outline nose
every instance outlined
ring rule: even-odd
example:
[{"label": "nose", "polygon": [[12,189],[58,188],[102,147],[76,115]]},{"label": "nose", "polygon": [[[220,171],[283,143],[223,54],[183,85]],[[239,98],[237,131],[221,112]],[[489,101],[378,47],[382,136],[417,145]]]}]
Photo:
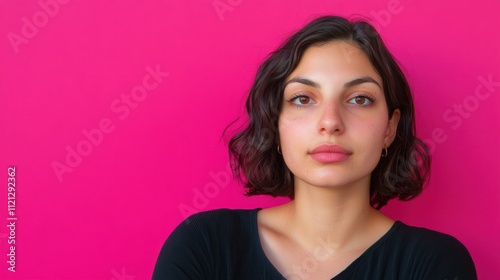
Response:
[{"label": "nose", "polygon": [[319,132],[322,134],[342,134],[345,128],[341,110],[340,106],[334,102],[325,103],[321,111],[321,114],[318,125]]}]

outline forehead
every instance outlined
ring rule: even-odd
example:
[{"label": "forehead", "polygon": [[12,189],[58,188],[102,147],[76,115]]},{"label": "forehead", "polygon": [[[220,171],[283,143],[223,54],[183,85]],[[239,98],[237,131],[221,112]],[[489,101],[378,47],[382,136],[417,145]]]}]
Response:
[{"label": "forehead", "polygon": [[371,63],[366,53],[354,42],[341,40],[334,41],[319,45],[314,45],[307,48],[297,66],[288,77],[287,81],[296,76],[326,76],[332,79],[338,79],[344,81],[360,76],[370,76],[381,84],[382,80]]}]

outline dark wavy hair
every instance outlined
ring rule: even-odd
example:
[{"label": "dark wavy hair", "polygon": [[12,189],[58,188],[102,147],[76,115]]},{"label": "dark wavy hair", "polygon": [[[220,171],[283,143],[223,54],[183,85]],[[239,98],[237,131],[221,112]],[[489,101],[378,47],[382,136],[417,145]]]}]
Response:
[{"label": "dark wavy hair", "polygon": [[401,111],[401,115],[395,139],[388,149],[388,155],[381,158],[371,175],[370,196],[370,204],[377,209],[382,208],[391,199],[409,200],[421,193],[430,171],[430,155],[428,147],[416,137],[416,133],[413,100],[407,80],[397,63],[384,44],[376,30],[365,20],[350,21],[340,16],[322,16],[312,21],[288,39],[262,63],[257,72],[254,83],[249,93],[246,103],[248,122],[229,142],[230,163],[234,174],[244,185],[247,196],[264,194],[268,195],[294,197],[294,180],[293,175],[286,165],[283,158],[276,149],[279,142],[278,123],[282,105],[285,82],[290,73],[295,69],[307,48],[314,45],[320,45],[339,40],[355,43],[366,53],[375,69],[383,80],[383,88],[390,118],[397,107]]}]

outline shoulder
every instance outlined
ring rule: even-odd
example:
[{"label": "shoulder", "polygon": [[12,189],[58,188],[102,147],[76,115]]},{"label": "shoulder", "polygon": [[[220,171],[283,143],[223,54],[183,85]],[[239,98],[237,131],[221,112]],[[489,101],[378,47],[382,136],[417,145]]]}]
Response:
[{"label": "shoulder", "polygon": [[231,245],[246,238],[251,238],[251,234],[249,229],[256,214],[257,209],[247,210],[218,209],[196,213],[190,216],[182,222],[174,229],[165,242],[159,254],[152,279],[203,279],[210,278],[216,269],[213,259],[223,261],[231,257],[226,254],[230,249]]},{"label": "shoulder", "polygon": [[466,247],[456,238],[448,234],[425,228],[421,227],[410,226],[400,222],[400,225],[398,231],[399,238],[411,245],[415,246],[415,249],[419,249],[428,253],[437,255],[441,254],[460,253],[468,253]]},{"label": "shoulder", "polygon": [[244,222],[250,219],[254,216],[257,209],[216,209],[214,210],[204,211],[192,215],[185,219],[182,223],[188,226],[192,223],[195,225],[199,225],[210,226],[216,224],[229,224],[241,222]]},{"label": "shoulder", "polygon": [[243,230],[251,225],[256,214],[257,209],[246,210],[240,209],[217,209],[197,213],[190,216],[180,223],[174,230],[169,237],[169,239],[174,238],[186,239],[187,238],[195,238],[198,240],[201,238],[212,241],[220,241],[222,236],[226,236],[239,229]]},{"label": "shoulder", "polygon": [[[211,234],[215,234],[219,233],[225,229],[236,229],[242,227],[246,227],[251,224],[256,214],[257,209],[216,209],[214,210],[204,211],[193,214],[181,222],[174,230],[170,236],[180,235],[184,237],[187,235],[197,235],[195,236],[203,235],[208,236]],[[219,239],[219,235],[215,236]]]},{"label": "shoulder", "polygon": [[421,227],[409,226],[398,221],[399,225],[394,237],[395,242],[400,244],[405,249],[403,253],[407,255],[407,260],[411,259],[414,269],[418,270],[422,277],[421,279],[476,279],[475,267],[472,259],[466,247],[457,239],[451,235]]}]

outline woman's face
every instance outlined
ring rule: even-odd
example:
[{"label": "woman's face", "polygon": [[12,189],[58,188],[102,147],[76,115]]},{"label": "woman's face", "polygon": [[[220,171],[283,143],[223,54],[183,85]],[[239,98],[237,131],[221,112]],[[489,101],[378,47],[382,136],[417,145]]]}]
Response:
[{"label": "woman's face", "polygon": [[280,144],[285,163],[294,175],[295,184],[304,184],[322,187],[339,187],[357,184],[369,185],[370,175],[379,161],[383,148],[389,146],[394,138],[399,118],[399,110],[394,111],[392,119],[388,119],[388,111],[383,90],[382,80],[371,64],[366,54],[354,43],[346,41],[335,41],[322,45],[308,47],[295,70],[287,78],[284,93],[284,102],[279,120]]}]

